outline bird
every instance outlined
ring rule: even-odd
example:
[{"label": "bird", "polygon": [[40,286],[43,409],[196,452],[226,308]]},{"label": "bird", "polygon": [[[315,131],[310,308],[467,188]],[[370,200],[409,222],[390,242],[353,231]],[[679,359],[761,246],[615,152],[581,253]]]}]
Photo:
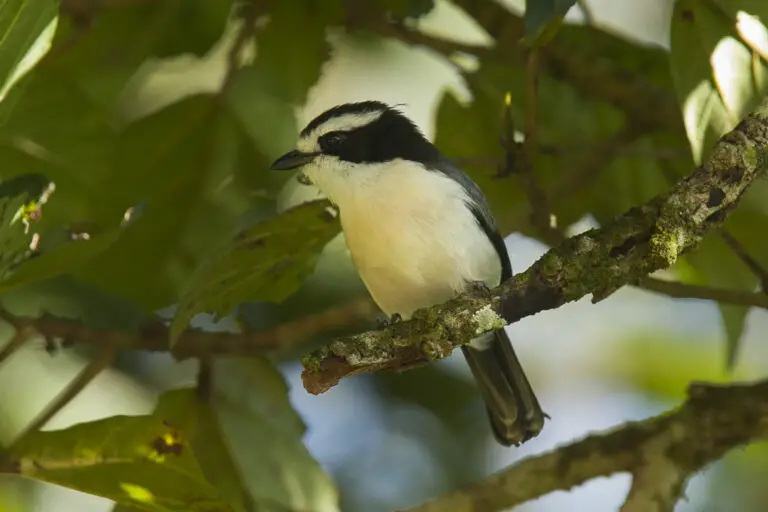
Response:
[{"label": "bird", "polygon": [[[472,286],[495,287],[512,276],[512,269],[505,243],[484,194],[471,178],[449,160],[398,107],[377,100],[339,104],[316,116],[300,132],[295,148],[272,162],[271,170],[300,170],[299,181],[312,184],[336,206],[352,262],[376,305],[392,319],[408,320],[416,310],[446,302]],[[517,446],[539,434],[548,416],[543,412],[504,328],[482,334],[461,348],[486,407],[493,436],[503,446]]]}]

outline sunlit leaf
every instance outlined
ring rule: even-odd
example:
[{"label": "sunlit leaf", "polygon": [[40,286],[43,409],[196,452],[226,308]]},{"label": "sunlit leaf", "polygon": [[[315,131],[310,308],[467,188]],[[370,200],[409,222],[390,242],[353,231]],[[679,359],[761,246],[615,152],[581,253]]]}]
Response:
[{"label": "sunlit leaf", "polygon": [[247,490],[259,506],[258,510],[266,512],[282,512],[286,510],[299,510],[307,512],[339,512],[339,497],[332,481],[311,456],[301,440],[305,429],[302,421],[289,405],[287,394],[287,388],[282,377],[270,363],[263,358],[249,359],[220,359],[214,365],[216,391],[213,400],[213,407]]},{"label": "sunlit leaf", "polygon": [[311,273],[321,250],[339,231],[340,227],[335,215],[328,211],[327,201],[314,201],[296,207],[241,232],[202,264],[179,303],[171,329],[172,343],[177,338],[195,314],[202,312],[212,312],[222,315],[229,313],[236,304],[249,300],[255,300],[279,302],[297,290],[307,275]]},{"label": "sunlit leaf", "polygon": [[0,8],[0,91],[3,86],[13,75],[17,67],[43,30],[52,21],[58,10],[58,0],[5,0]]},{"label": "sunlit leaf", "polygon": [[119,416],[77,425],[63,430],[36,432],[21,440],[10,452],[10,462],[21,475],[108,498],[142,510],[165,512],[172,511],[243,511],[247,509],[244,493],[238,492],[239,476],[230,459],[211,411],[205,406],[197,403],[194,390],[176,390],[162,396],[152,416]]},{"label": "sunlit leaf", "polygon": [[[766,31],[764,21],[768,16],[768,10],[765,3],[706,0],[680,0],[675,5],[671,33],[671,65],[688,137],[696,163],[701,162],[718,138],[738,123],[763,97],[766,91],[768,69],[765,59],[766,55],[760,51]],[[762,14],[761,19],[749,14]]]}]

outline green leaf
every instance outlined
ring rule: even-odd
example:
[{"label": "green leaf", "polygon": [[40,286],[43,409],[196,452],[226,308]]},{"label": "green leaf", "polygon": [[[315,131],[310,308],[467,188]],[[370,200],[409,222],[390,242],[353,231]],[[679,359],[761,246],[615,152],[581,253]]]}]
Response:
[{"label": "green leaf", "polygon": [[326,39],[326,30],[329,25],[342,21],[343,10],[341,0],[326,0],[322,2],[312,0],[274,1],[270,9],[270,19],[266,27],[260,31],[257,40],[258,55],[253,65],[259,74],[267,89],[271,94],[293,105],[300,105],[305,102],[307,91],[318,79],[322,65],[328,59],[330,47]]},{"label": "green leaf", "polygon": [[193,390],[175,390],[162,395],[154,413],[149,416],[119,416],[77,425],[63,430],[32,433],[13,447],[9,455],[11,463],[21,475],[111,499],[128,506],[150,511],[247,511],[245,495],[239,489],[240,478],[231,460],[211,410],[197,401]]},{"label": "green leaf", "polygon": [[397,19],[412,18],[417,19],[426,15],[434,8],[435,0],[374,0],[378,8],[384,11],[393,18]]},{"label": "green leaf", "polygon": [[30,255],[30,244],[32,235],[26,231],[22,221],[21,211],[27,200],[26,195],[13,195],[0,196],[0,280],[4,279],[22,261]]},{"label": "green leaf", "polygon": [[297,290],[307,276],[313,271],[318,255],[329,241],[338,233],[340,228],[336,216],[330,213],[327,201],[322,200],[303,204],[242,231],[221,249],[213,254],[201,265],[181,299],[171,327],[171,342],[173,343],[195,315],[201,312],[214,312],[220,315],[228,314],[236,304],[249,300],[280,302]]},{"label": "green leaf", "polygon": [[87,264],[110,247],[118,238],[120,234],[119,227],[97,234],[87,240],[75,240],[60,246],[51,251],[38,256],[20,265],[18,269],[6,279],[0,281],[0,293],[5,293],[17,287],[46,279],[62,274],[75,271],[79,268]]},{"label": "green leaf", "polygon": [[339,512],[339,496],[331,480],[311,456],[301,440],[305,429],[302,421],[290,406],[287,394],[287,387],[282,377],[265,358],[240,359],[228,358],[217,360],[214,367],[216,389],[212,402],[234,459],[250,494],[263,512],[283,512],[287,510],[300,510],[306,512]]},{"label": "green leaf", "polygon": [[[264,73],[256,67],[245,67],[235,73],[231,86],[226,94],[227,105],[233,116],[238,122],[247,142],[257,155],[263,159],[262,168],[265,172],[272,160],[284,153],[295,145],[298,130],[296,124],[293,105],[277,97],[268,89],[263,79]],[[260,185],[276,190],[287,178],[280,173],[256,172],[250,169],[251,180],[256,180]]]},{"label": "green leaf", "polygon": [[[154,2],[133,2],[124,6],[99,8],[97,21],[85,30],[67,16],[60,17],[50,53],[14,86],[9,93],[15,101],[0,103],[0,116],[7,120],[0,128],[0,138],[16,141],[20,140],[37,149],[35,157],[44,154],[48,162],[56,162],[49,170],[56,174],[49,176],[62,191],[76,187],[83,199],[74,210],[57,204],[63,196],[53,197],[47,221],[63,223],[87,220],[104,228],[124,215],[117,209],[131,206],[115,200],[121,190],[114,188],[112,168],[120,124],[116,122],[118,98],[141,65],[150,57],[178,52],[199,53],[208,49],[224,29],[230,1],[210,2],[203,0],[166,0]],[[78,201],[68,200],[65,206],[70,206]]]},{"label": "green leaf", "polygon": [[[85,173],[74,172],[71,168],[43,153],[26,150],[14,144],[0,144],[0,160],[3,164],[0,170],[0,177],[4,184],[33,180],[39,183],[37,194],[29,190],[31,197],[36,198],[45,190],[50,182],[55,183],[55,189],[41,210],[43,215],[35,224],[36,231],[43,233],[52,228],[58,228],[63,224],[70,223],[87,222],[104,212],[104,198],[89,185],[89,176]],[[97,224],[107,225],[107,219],[102,218]]]},{"label": "green leaf", "polygon": [[167,57],[190,53],[203,57],[222,36],[227,24],[234,0],[219,0],[212,2],[208,0],[164,0],[164,3],[175,3],[174,12],[175,20],[165,24],[162,35],[153,51],[154,55],[161,57]]},{"label": "green leaf", "polygon": [[[671,65],[688,137],[696,163],[700,163],[719,137],[731,129],[758,104],[768,90],[766,52],[760,53],[761,33],[766,34],[765,24],[759,20],[768,19],[768,6],[763,2],[747,2],[704,0],[680,0],[675,4],[671,32]],[[752,16],[747,23],[737,11],[747,11],[740,14],[758,14],[760,18]]]},{"label": "green leaf", "polygon": [[563,19],[572,6],[576,4],[576,0],[526,0],[526,5],[524,19],[526,32],[527,36],[526,39],[530,44],[537,45],[544,44],[553,37],[555,32],[559,29]]},{"label": "green leaf", "polygon": [[34,318],[40,316],[42,312],[64,318],[75,319],[87,328],[98,331],[105,331],[135,333],[151,319],[150,315],[133,303],[126,301],[87,285],[75,281],[71,276],[62,275],[56,277],[14,288],[0,296],[3,307],[15,314]]},{"label": "green leaf", "polygon": [[105,290],[130,299],[151,310],[174,302],[201,258],[212,244],[216,244],[233,229],[237,218],[247,207],[244,191],[233,187],[229,179],[236,161],[237,145],[237,128],[219,98],[213,95],[197,95],[188,97],[130,125],[120,137],[110,182],[113,188],[112,199],[120,208],[135,202],[143,205],[134,218],[121,232],[120,238],[99,258],[77,273],[78,277]]},{"label": "green leaf", "polygon": [[2,90],[14,74],[19,64],[47,25],[53,20],[58,10],[58,0],[5,0],[0,8],[0,90]]},{"label": "green leaf", "polygon": [[722,320],[726,339],[725,355],[726,367],[730,370],[735,366],[744,331],[746,318],[749,312],[749,308],[741,306],[737,306],[719,303],[718,306]]}]

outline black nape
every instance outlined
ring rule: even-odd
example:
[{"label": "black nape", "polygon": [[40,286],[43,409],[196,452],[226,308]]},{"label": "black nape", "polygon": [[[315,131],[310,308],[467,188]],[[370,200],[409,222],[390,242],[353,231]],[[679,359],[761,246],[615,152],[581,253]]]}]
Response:
[{"label": "black nape", "polygon": [[341,160],[358,163],[376,163],[402,159],[424,163],[437,161],[440,157],[438,150],[427,140],[416,125],[398,110],[378,101],[357,102],[337,106],[319,115],[302,130],[302,135],[307,135],[329,120],[348,114],[364,114],[372,112],[381,112],[381,116],[369,124],[346,132],[341,138],[339,132],[330,132],[320,137],[318,141],[324,153],[336,156]]}]

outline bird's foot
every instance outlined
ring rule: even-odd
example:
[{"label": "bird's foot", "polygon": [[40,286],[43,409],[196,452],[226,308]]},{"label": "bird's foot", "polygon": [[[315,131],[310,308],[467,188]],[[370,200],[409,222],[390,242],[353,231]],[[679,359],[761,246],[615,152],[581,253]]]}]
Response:
[{"label": "bird's foot", "polygon": [[492,297],[492,291],[490,287],[486,283],[482,281],[472,281],[468,283],[468,289],[474,293],[488,297]]},{"label": "bird's foot", "polygon": [[398,313],[394,313],[391,317],[387,318],[380,318],[378,321],[378,325],[379,329],[384,329],[394,324],[402,321],[402,316]]}]

